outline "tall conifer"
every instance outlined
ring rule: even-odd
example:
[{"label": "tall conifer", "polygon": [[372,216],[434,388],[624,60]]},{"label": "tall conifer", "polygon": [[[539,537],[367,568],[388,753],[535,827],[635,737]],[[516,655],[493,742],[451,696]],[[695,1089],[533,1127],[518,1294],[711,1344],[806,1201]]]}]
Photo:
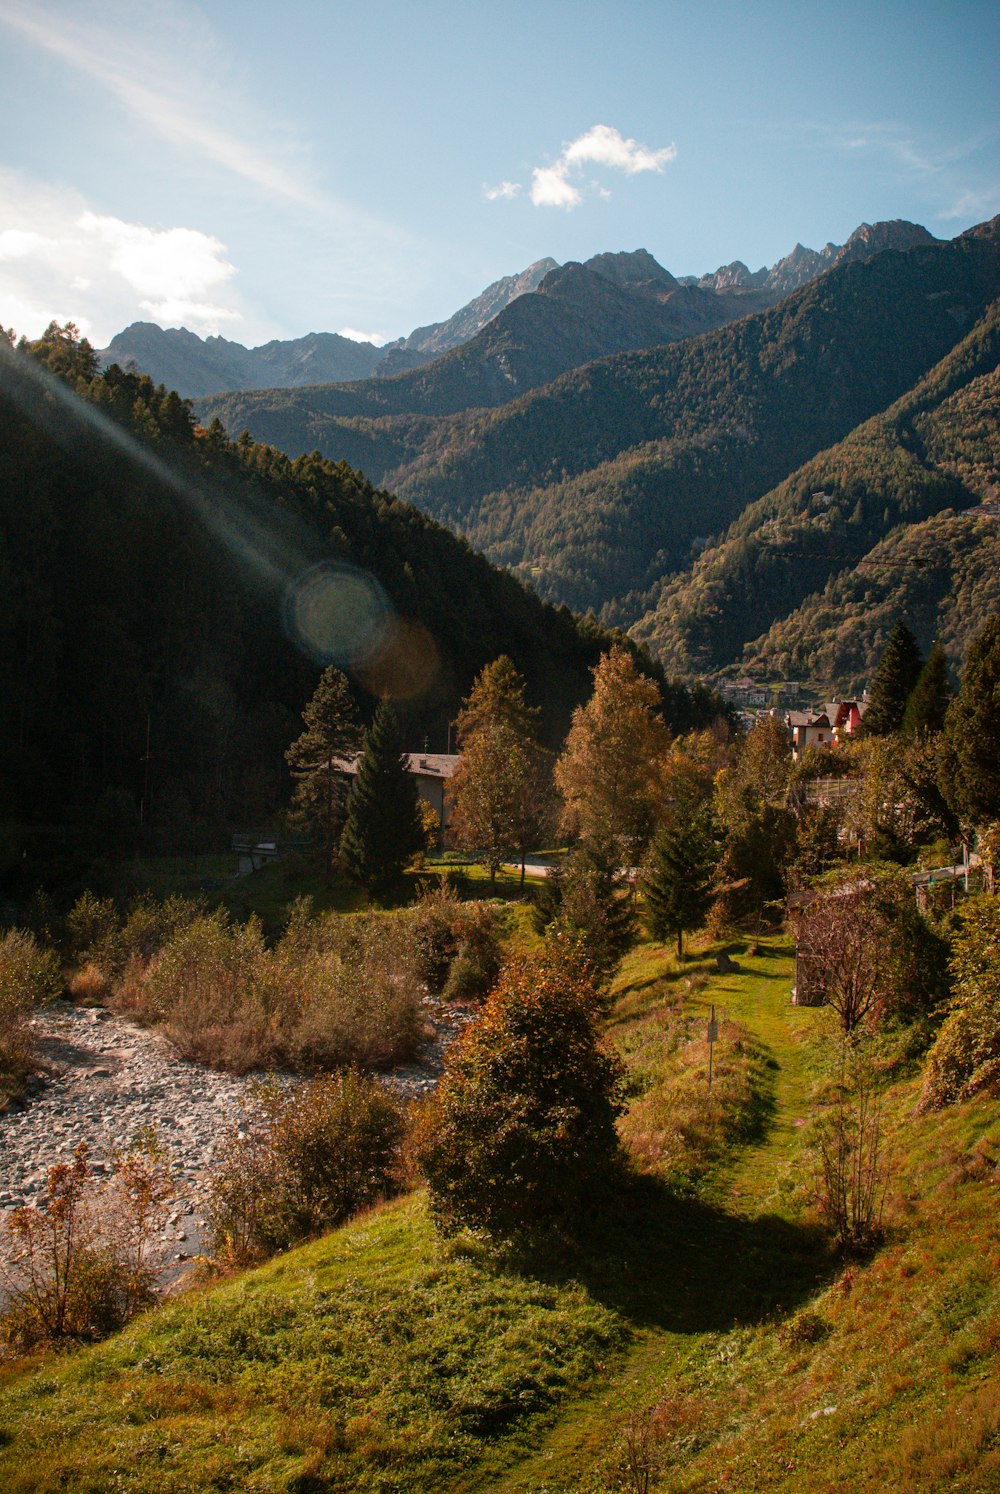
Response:
[{"label": "tall conifer", "polygon": [[397,716],[390,702],[384,699],[377,709],[371,728],[367,731],[355,781],[348,797],[346,817],[340,848],[341,857],[348,875],[375,898],[385,896],[408,862],[423,846],[424,840],[415,781],[408,771]]},{"label": "tall conifer", "polygon": [[342,760],[357,751],[360,735],[354,703],[347,677],[335,666],[327,666],[313,695],[302,714],[305,730],[288,749],[285,755],[296,784],[292,805],[293,819],[319,837],[323,850],[325,871],[328,879],[332,872],[334,855],[343,824],[346,789]]},{"label": "tall conifer", "polygon": [[865,736],[883,736],[898,732],[901,728],[908,700],[918,681],[923,665],[917,641],[905,623],[899,621],[889,639],[873,677],[869,693],[870,703],[863,722]]}]

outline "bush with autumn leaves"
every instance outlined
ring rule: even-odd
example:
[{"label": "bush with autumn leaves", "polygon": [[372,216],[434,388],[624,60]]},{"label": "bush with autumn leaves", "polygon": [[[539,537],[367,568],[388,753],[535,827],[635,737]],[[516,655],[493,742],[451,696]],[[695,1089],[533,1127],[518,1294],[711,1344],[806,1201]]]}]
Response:
[{"label": "bush with autumn leaves", "polygon": [[558,1226],[592,1203],[615,1174],[621,1156],[615,1123],[622,1109],[623,1071],[619,1059],[600,1041],[598,980],[577,943],[555,930],[538,953],[514,959],[504,967],[478,1021],[452,1048],[441,1084],[424,1117],[419,1159],[429,1186],[433,1213],[443,1231],[480,1227],[498,1238],[528,1234]]}]

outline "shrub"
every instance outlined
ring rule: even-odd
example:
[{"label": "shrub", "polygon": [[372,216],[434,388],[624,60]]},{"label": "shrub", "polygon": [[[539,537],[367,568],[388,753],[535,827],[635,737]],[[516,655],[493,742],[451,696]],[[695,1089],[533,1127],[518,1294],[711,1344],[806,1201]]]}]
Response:
[{"label": "shrub", "polygon": [[85,1142],[78,1145],[71,1161],[50,1168],[40,1206],[16,1209],[5,1219],[0,1275],[8,1302],[0,1323],[0,1338],[18,1351],[68,1338],[93,1339],[112,1331],[153,1300],[157,1263],[150,1247],[164,1221],[171,1190],[168,1160],[151,1132],[113,1156],[114,1173],[103,1185],[95,1179]]},{"label": "shrub", "polygon": [[597,989],[592,968],[583,960],[579,945],[555,931],[539,954],[514,960],[504,967],[479,1019],[450,1050],[435,1103],[428,1110],[427,1135],[419,1153],[437,1220],[447,1232],[468,1225],[502,1237],[558,1224],[592,1201],[595,1189],[609,1178],[620,1155],[614,1122],[621,1109],[621,1069],[617,1059],[600,1046],[596,1027]]},{"label": "shrub", "polygon": [[343,1066],[382,1067],[411,1054],[422,1038],[420,956],[405,915],[369,913],[350,917],[299,918],[276,948],[274,959],[283,990],[279,1032],[282,1051],[297,1064],[324,1069]]},{"label": "shrub", "polygon": [[0,1108],[5,1099],[17,1091],[30,1068],[33,1048],[30,1030],[25,1020],[32,1007],[58,997],[62,989],[60,965],[54,951],[43,948],[31,932],[15,928],[0,936]]},{"label": "shrub", "polygon": [[67,955],[78,964],[92,963],[100,967],[109,979],[117,974],[125,963],[121,934],[121,924],[114,901],[110,898],[98,898],[89,890],[81,894],[66,918]]},{"label": "shrub", "polygon": [[101,973],[107,986],[119,980],[131,960],[146,964],[175,935],[205,913],[203,903],[174,894],[159,902],[146,892],[133,900],[123,918],[112,898],[99,899],[88,891],[81,895],[66,918],[67,950],[69,956],[84,968],[90,967]]},{"label": "shrub", "polygon": [[478,1001],[485,996],[496,980],[502,960],[503,913],[496,905],[480,901],[466,904],[448,887],[439,887],[424,894],[409,916],[412,920],[418,945],[420,975],[430,991],[442,992],[448,1000]]},{"label": "shrub", "polygon": [[106,972],[93,961],[89,961],[67,979],[67,989],[73,1000],[85,1005],[102,1004],[111,998],[113,989]]},{"label": "shrub", "polygon": [[216,910],[180,928],[151,961],[144,975],[127,985],[128,998],[144,1021],[159,1023],[184,1056],[241,1072],[272,1061],[278,1050],[277,1029],[280,987],[272,963],[268,958],[259,921],[252,918],[244,925],[231,925],[224,910]]},{"label": "shrub", "polygon": [[332,1228],[395,1188],[398,1174],[398,1155],[405,1127],[403,1111],[398,1101],[377,1082],[349,1069],[288,1091],[265,1085],[256,1091],[245,1126],[231,1128],[212,1176],[210,1212],[214,1248],[236,1265],[260,1258]]},{"label": "shrub", "polygon": [[562,866],[551,872],[537,895],[533,919],[537,932],[541,933],[554,924],[573,938],[581,939],[588,958],[601,978],[609,979],[633,940],[634,918],[630,899],[621,892],[619,870],[597,846],[584,841],[574,849]]},{"label": "shrub", "polygon": [[42,947],[32,933],[18,928],[6,932],[0,939],[0,1023],[8,1018],[21,1016],[33,1006],[55,999],[62,992],[62,979],[59,961],[54,951]]},{"label": "shrub", "polygon": [[956,994],[928,1058],[921,1103],[924,1109],[935,1108],[966,1099],[979,1091],[1000,1089],[1000,899],[984,895],[970,900],[960,911],[958,929],[954,935],[951,969]]},{"label": "shrub", "polygon": [[869,1040],[841,1036],[838,1046],[839,1073],[830,1110],[819,1124],[816,1143],[821,1173],[820,1209],[829,1224],[837,1248],[844,1254],[864,1254],[881,1239],[883,1210],[888,1184],[891,1161],[883,1113],[881,1080]]},{"label": "shrub", "polygon": [[234,925],[223,910],[179,920],[176,929],[147,965],[134,953],[119,980],[113,1005],[148,1022],[160,1024],[185,1057],[238,1072],[282,1062],[310,1068],[387,1066],[411,1054],[424,1035],[420,1006],[419,952],[405,917],[389,914],[313,917],[309,900],[300,900],[293,908],[284,936],[273,951],[265,946],[259,920]]}]

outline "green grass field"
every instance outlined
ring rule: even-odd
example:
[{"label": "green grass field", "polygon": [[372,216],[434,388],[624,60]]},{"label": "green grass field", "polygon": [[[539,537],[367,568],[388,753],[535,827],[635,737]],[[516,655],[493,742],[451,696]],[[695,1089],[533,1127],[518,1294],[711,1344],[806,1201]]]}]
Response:
[{"label": "green grass field", "polygon": [[[640,945],[617,978],[609,1032],[629,1062],[642,1168],[611,1219],[582,1221],[576,1239],[540,1267],[496,1257],[475,1241],[440,1242],[417,1193],[242,1278],[151,1313],[105,1344],[5,1370],[0,1387],[0,1486],[14,1494],[36,1491],[508,1491],[644,1494],[643,1490],[1000,1490],[1000,1103],[985,1100],[933,1116],[915,1114],[916,1078],[902,1063],[892,1069],[887,1113],[895,1144],[885,1244],[870,1260],[846,1264],[832,1256],[816,1223],[812,1124],[829,1091],[831,1013],[790,1007],[791,947],[778,937],[751,954],[730,945],[741,971],[718,975],[712,947],[697,947],[681,966],[660,946]],[[709,1102],[705,1019],[713,1003],[722,1020]]]}]

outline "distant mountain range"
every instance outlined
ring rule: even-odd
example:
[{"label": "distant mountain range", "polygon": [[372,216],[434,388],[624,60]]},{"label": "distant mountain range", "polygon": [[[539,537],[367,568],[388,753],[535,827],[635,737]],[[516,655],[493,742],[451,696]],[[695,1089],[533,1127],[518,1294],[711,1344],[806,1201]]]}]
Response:
[{"label": "distant mountain range", "polygon": [[252,349],[217,335],[203,339],[186,329],[163,329],[152,323],[136,322],[115,336],[97,355],[102,369],[118,362],[125,370],[147,373],[154,381],[191,398],[221,391],[297,387],[391,376],[426,363],[470,339],[513,300],[536,289],[544,277],[557,266],[553,259],[542,259],[517,275],[501,278],[446,321],[417,329],[408,336],[381,347],[334,333],[311,333],[298,339],[272,341]]},{"label": "distant mountain range", "polygon": [[[487,316],[479,331],[422,366],[397,375],[307,388],[236,392],[198,400],[197,414],[294,455],[315,451],[347,463],[462,534],[495,562],[509,567],[546,597],[630,630],[673,670],[708,675],[727,669],[782,674],[828,689],[863,683],[897,616],[906,616],[924,647],[940,636],[956,664],[988,611],[1000,609],[1000,310],[1000,219],[939,242],[913,223],[862,225],[841,248],[796,249],[770,270],[752,272],[738,262],[699,279],[677,280],[643,250],[545,269],[534,290],[519,290],[493,315],[491,302],[421,335],[448,339]],[[419,347],[399,345],[399,356],[422,356]]]},{"label": "distant mountain range", "polygon": [[[1000,220],[941,243],[903,226],[916,241],[908,249],[864,251],[895,238],[899,224],[862,229],[837,264],[772,305],[702,334],[640,348],[598,358],[547,381],[544,371],[583,347],[584,334],[628,337],[622,302],[664,325],[683,308],[726,305],[727,295],[675,282],[646,255],[612,257],[614,279],[588,266],[565,266],[513,304],[469,342],[419,371],[378,383],[230,396],[202,403],[200,413],[291,452],[317,449],[342,458],[453,528],[497,562],[509,566],[546,596],[635,631],[671,668],[703,673],[756,661],[829,686],[865,676],[880,636],[856,607],[853,630],[816,604],[816,596],[857,566],[860,595],[879,596],[883,615],[907,607],[909,571],[871,553],[905,527],[975,508],[1000,479],[994,340],[983,333],[1000,290]],[[990,584],[958,590],[968,604],[960,617],[945,597],[961,578],[954,569],[925,569],[924,600],[914,622],[926,647],[940,625],[958,659],[971,623],[991,605]],[[806,540],[786,553],[780,531],[754,536],[783,504],[786,484],[806,517]],[[987,579],[998,563],[972,558],[956,537],[954,555]],[[921,419],[890,416],[891,408],[912,397]],[[975,532],[985,545],[996,542],[997,526],[985,519]],[[750,309],[767,287],[731,290]],[[946,389],[941,415],[931,416],[928,389]],[[884,412],[889,423],[874,442],[866,425]],[[958,398],[962,378],[981,381]],[[501,403],[504,378],[514,396]]]},{"label": "distant mountain range", "polygon": [[[834,265],[888,248],[905,248],[919,242],[935,242],[925,229],[911,223],[862,224],[842,248],[829,243],[820,253],[799,245],[772,268],[752,272],[739,260],[706,276],[674,278],[647,253],[598,255],[582,266],[564,266],[572,278],[581,267],[618,288],[625,301],[614,308],[587,305],[587,280],[567,288],[564,276],[545,292],[562,296],[569,320],[594,315],[589,335],[553,327],[543,310],[537,336],[557,344],[538,358],[539,371],[512,379],[501,375],[490,404],[596,356],[690,335],[769,304]],[[331,333],[312,333],[294,340],[275,340],[252,349],[218,335],[203,339],[186,329],[165,329],[139,321],[118,333],[98,355],[102,368],[115,362],[129,371],[141,371],[188,398],[233,391],[302,387],[389,377],[420,367],[472,340],[519,298],[536,292],[560,266],[548,257],[494,283],[447,320],[426,326],[382,347]],[[650,303],[661,305],[685,288],[668,317],[650,315]],[[518,342],[526,330],[517,322],[507,332]],[[705,293],[723,298],[718,306],[705,299]]]}]

